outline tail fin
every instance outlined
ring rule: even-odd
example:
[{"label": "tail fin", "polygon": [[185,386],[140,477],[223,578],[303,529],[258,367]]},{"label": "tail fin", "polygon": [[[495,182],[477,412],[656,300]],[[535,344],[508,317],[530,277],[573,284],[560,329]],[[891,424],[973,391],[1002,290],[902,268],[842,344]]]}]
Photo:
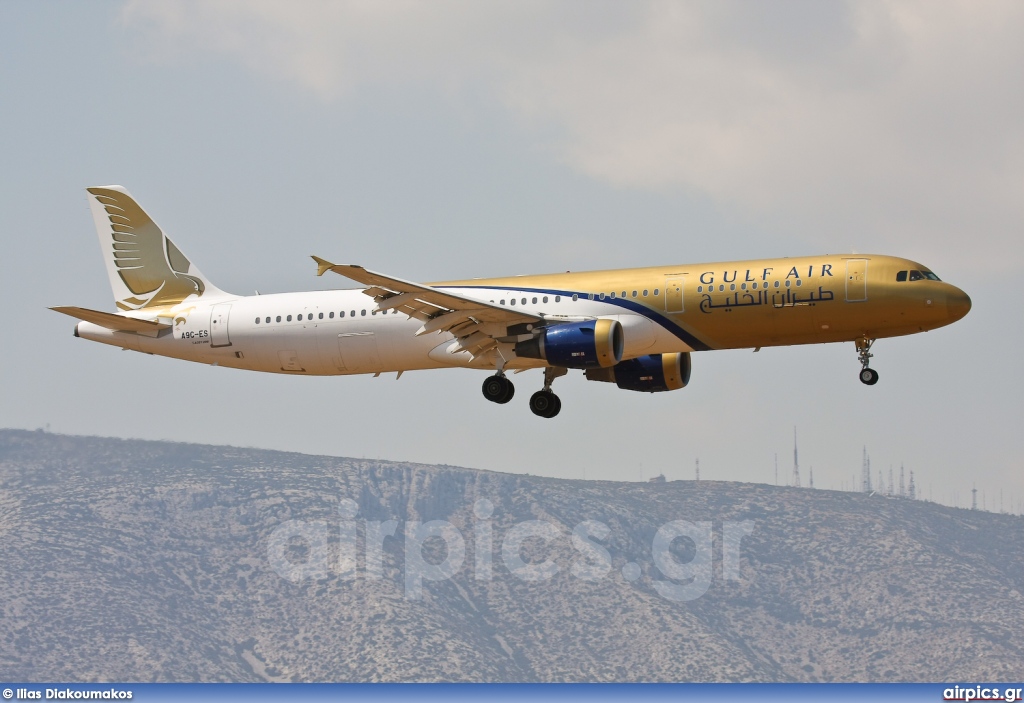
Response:
[{"label": "tail fin", "polygon": [[87,188],[89,202],[117,307],[125,311],[178,304],[190,297],[216,297],[225,294],[210,283],[194,265],[180,251],[122,186],[113,185]]}]

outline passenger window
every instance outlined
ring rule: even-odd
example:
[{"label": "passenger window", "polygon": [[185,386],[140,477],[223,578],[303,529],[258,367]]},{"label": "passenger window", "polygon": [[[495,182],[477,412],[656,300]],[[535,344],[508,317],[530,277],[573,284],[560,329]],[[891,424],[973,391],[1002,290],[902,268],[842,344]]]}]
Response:
[{"label": "passenger window", "polygon": [[572,297],[572,301],[575,302],[578,300],[578,294],[573,294]]},{"label": "passenger window", "polygon": [[734,291],[736,290],[736,286],[735,283],[731,283],[733,284],[730,284],[730,290]]},{"label": "passenger window", "polygon": [[350,316],[352,317],[356,316],[356,314],[355,310],[353,310],[350,312]]},{"label": "passenger window", "polygon": [[779,288],[780,286],[780,284],[778,280],[776,280],[773,285],[774,285],[775,288]]},{"label": "passenger window", "polygon": [[796,282],[796,286],[799,287],[802,285],[802,279],[797,279]]},{"label": "passenger window", "polygon": [[659,289],[655,288],[657,289],[654,289],[654,295],[657,296],[659,295]]},{"label": "passenger window", "polygon": [[697,291],[700,292],[698,293],[703,292],[703,286],[701,286],[699,284]]},{"label": "passenger window", "polygon": [[527,303],[527,297],[526,299],[525,297],[521,299],[521,303],[524,305],[528,304]]},{"label": "passenger window", "polygon": [[255,318],[255,324],[259,325],[261,321],[259,317]]},{"label": "passenger window", "polygon": [[555,301],[556,303],[560,302],[560,296],[555,295]]},{"label": "passenger window", "polygon": [[329,313],[329,318],[332,319],[335,317],[335,313],[332,311],[330,312]]},{"label": "passenger window", "polygon": [[538,303],[538,299],[537,297],[533,297],[532,300],[532,304],[536,304]]},{"label": "passenger window", "polygon": [[626,298],[627,297],[627,293],[626,291],[622,291],[621,296],[622,298]]},{"label": "passenger window", "polygon": [[324,315],[322,312],[318,314],[318,318],[321,319],[325,318],[324,317]]},{"label": "passenger window", "polygon": [[366,314],[366,310],[364,309],[362,310],[361,311],[361,316],[365,316]]},{"label": "passenger window", "polygon": [[501,300],[500,301],[500,305],[504,306],[506,303],[507,302],[503,299]]},{"label": "passenger window", "polygon": [[292,319],[292,315],[288,315],[286,319],[289,323]]},{"label": "passenger window", "polygon": [[785,282],[785,286],[787,287],[791,287],[791,281],[787,279]]},{"label": "passenger window", "polygon": [[548,304],[548,296],[544,296],[542,299],[542,302],[546,304],[547,302]]},{"label": "passenger window", "polygon": [[909,271],[909,280],[912,281],[922,280],[923,277],[920,271],[914,270]]},{"label": "passenger window", "polygon": [[265,323],[268,324],[271,322],[271,316],[270,318],[269,316],[265,318]]},{"label": "passenger window", "polygon": [[635,298],[638,296],[638,292],[635,290],[633,291],[632,292],[632,297]]},{"label": "passenger window", "polygon": [[903,282],[907,281],[908,271],[904,270],[905,271],[899,271],[896,276],[896,282]]},{"label": "passenger window", "polygon": [[719,291],[721,292],[725,290],[724,284],[723,284],[719,286]]},{"label": "passenger window", "polygon": [[276,322],[280,323],[282,319],[280,315],[276,317]]},{"label": "passenger window", "polygon": [[647,297],[649,292],[645,288],[642,293],[643,297]]},{"label": "passenger window", "polygon": [[512,306],[516,305],[516,300],[514,299],[510,299],[510,303]]},{"label": "passenger window", "polygon": [[746,290],[747,286],[746,283],[741,283],[741,290]]}]

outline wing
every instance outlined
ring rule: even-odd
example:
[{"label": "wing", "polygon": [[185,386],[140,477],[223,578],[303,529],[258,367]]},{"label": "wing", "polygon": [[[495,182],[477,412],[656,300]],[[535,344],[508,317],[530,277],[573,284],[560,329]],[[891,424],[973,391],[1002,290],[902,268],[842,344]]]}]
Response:
[{"label": "wing", "polygon": [[482,301],[453,294],[428,286],[376,273],[357,265],[337,265],[313,255],[318,267],[318,277],[329,270],[366,286],[364,293],[376,300],[378,309],[384,311],[395,309],[424,323],[416,334],[449,332],[457,339],[457,347],[450,352],[466,351],[475,357],[494,349],[498,342],[514,341],[517,335],[530,333],[534,327],[545,323],[544,315],[507,308]]},{"label": "wing", "polygon": [[203,282],[195,277],[186,275],[191,264],[180,252],[142,208],[127,194],[111,188],[95,187],[87,189],[107,213],[114,261],[119,277],[135,297],[118,306],[129,309],[159,305],[177,304],[193,293],[203,294]]}]

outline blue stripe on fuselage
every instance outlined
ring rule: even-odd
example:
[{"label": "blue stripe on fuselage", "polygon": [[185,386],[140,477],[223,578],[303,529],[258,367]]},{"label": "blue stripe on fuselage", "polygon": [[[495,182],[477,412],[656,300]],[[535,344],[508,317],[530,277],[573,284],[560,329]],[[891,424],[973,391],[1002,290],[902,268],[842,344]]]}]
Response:
[{"label": "blue stripe on fuselage", "polygon": [[[687,344],[692,350],[701,351],[711,350],[712,347],[670,319],[658,312],[646,306],[628,299],[607,297],[603,300],[590,300],[588,297],[591,293],[550,289],[522,288],[499,288],[491,286],[438,286],[438,288],[485,290],[500,291],[518,291],[565,296],[570,297],[575,294],[588,302],[596,302],[615,305],[641,315],[653,321]],[[509,306],[510,311],[516,309]]]}]

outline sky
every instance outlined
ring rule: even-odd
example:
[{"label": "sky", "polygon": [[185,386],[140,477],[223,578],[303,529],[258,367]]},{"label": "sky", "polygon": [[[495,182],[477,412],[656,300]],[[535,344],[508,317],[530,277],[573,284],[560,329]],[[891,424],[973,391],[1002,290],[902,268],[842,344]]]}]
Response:
[{"label": "sky", "polygon": [[[0,426],[72,433],[210,443],[453,465],[567,478],[627,480],[692,478],[698,457],[702,478],[762,482],[789,482],[795,426],[804,483],[812,467],[817,488],[841,489],[858,480],[865,446],[877,471],[913,471],[921,496],[969,506],[972,485],[989,509],[1024,501],[1022,323],[1012,279],[1024,260],[1024,5],[1018,2],[601,2],[281,2],[232,0],[62,3],[9,0],[0,4],[0,226],[4,251]],[[564,407],[555,420],[537,419],[525,405],[540,371],[515,376],[519,394],[505,407],[481,397],[482,372],[454,369],[369,377],[300,378],[250,373],[142,355],[72,338],[73,321],[45,309],[55,304],[114,309],[83,189],[113,183],[124,185],[204,274],[224,290],[244,294],[346,287],[343,279],[317,278],[310,253],[420,281],[846,252],[890,254],[915,259],[970,294],[974,310],[952,327],[875,344],[879,385],[863,387],[853,344],[696,353],[690,386],[672,393],[638,394],[571,374],[555,383]]]}]

